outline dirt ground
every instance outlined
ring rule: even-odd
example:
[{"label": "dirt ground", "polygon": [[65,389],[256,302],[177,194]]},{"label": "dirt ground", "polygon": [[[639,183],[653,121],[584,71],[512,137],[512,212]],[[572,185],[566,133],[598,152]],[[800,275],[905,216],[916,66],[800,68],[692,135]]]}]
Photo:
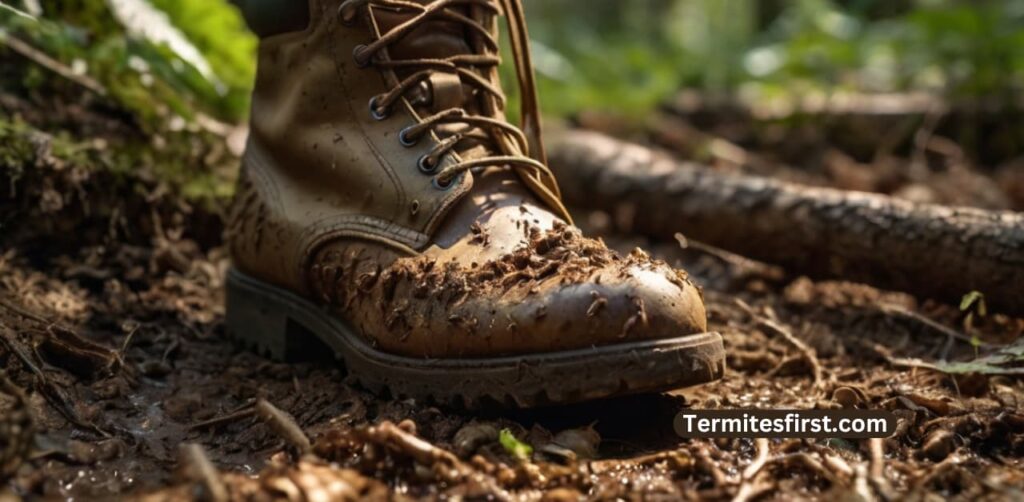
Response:
[{"label": "dirt ground", "polygon": [[[966,360],[1019,339],[1024,321],[993,313],[974,319],[968,336],[960,309],[854,283],[814,281],[713,249],[681,249],[677,242],[652,242],[616,226],[616,214],[578,214],[579,225],[625,254],[637,246],[688,271],[704,287],[711,329],[722,333],[730,356],[723,381],[677,392],[526,411],[461,412],[372,394],[347,384],[344,369],[324,360],[282,365],[229,341],[223,329],[223,276],[228,263],[220,238],[220,211],[191,204],[140,171],[126,184],[52,160],[49,139],[40,137],[23,174],[2,173],[2,208],[7,212],[0,251],[0,475],[0,501],[28,498],[269,499],[310,500],[441,497],[567,500],[581,498],[917,500],[1024,500],[1024,386],[1019,378],[996,375],[948,375],[912,365],[908,358]],[[898,433],[886,440],[682,440],[672,432],[672,419],[682,408],[789,408],[871,407],[891,410],[901,418]],[[819,171],[798,173],[779,167],[777,175],[836,186],[923,195],[939,201],[1013,208],[1013,193],[1001,191],[993,173],[957,166],[894,182],[891,164],[876,161],[872,170],[852,170],[853,160],[835,157]],[[534,448],[531,456],[517,459],[498,439],[503,428]],[[662,146],[672,138],[653,134]]]}]

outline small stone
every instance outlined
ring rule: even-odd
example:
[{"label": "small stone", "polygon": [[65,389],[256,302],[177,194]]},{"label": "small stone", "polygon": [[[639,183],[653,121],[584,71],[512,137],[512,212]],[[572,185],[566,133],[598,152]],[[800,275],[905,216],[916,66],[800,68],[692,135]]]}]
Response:
[{"label": "small stone", "polygon": [[955,448],[955,437],[953,433],[947,430],[938,429],[928,435],[924,442],[922,450],[926,457],[935,462],[941,461],[950,455]]},{"label": "small stone", "polygon": [[579,458],[584,459],[592,459],[597,457],[601,439],[600,435],[590,426],[582,428],[572,429],[563,431],[555,435],[552,442],[576,453]]},{"label": "small stone", "polygon": [[474,453],[481,447],[487,444],[497,442],[499,436],[499,432],[497,428],[489,424],[471,423],[461,428],[455,435],[453,442],[455,447],[455,451],[462,457],[466,457]]},{"label": "small stone", "polygon": [[835,390],[832,397],[833,400],[844,408],[853,408],[862,403],[862,399],[859,393],[855,390],[849,387],[840,387]]}]

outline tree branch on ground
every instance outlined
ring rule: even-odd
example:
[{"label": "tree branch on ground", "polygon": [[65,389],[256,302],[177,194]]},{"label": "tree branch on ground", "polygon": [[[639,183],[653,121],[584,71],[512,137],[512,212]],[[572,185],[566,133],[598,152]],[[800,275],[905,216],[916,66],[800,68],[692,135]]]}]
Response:
[{"label": "tree branch on ground", "polygon": [[1018,293],[1024,281],[1024,214],[912,203],[883,195],[804,186],[764,178],[723,174],[701,165],[679,161],[651,149],[589,132],[570,132],[557,139],[551,151],[551,164],[561,181],[567,202],[589,209],[605,209],[633,215],[630,230],[670,240],[679,232],[693,239],[817,278],[842,278],[956,303],[967,291],[982,291],[992,306],[1008,313],[1024,313],[1024,297]]}]

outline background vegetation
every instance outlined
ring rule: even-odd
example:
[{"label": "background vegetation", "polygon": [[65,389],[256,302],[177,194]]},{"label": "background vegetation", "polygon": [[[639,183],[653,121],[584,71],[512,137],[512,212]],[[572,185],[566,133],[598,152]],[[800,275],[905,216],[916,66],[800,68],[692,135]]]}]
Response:
[{"label": "background vegetation", "polygon": [[[953,97],[1020,95],[1024,83],[1024,0],[630,0],[590,0],[583,9],[579,0],[526,0],[545,109],[550,114],[567,115],[586,109],[613,110],[636,118],[683,87],[766,100],[784,94],[830,93],[840,91],[873,92],[925,91]],[[34,0],[3,0],[0,4],[0,36],[15,34],[55,59],[100,82],[120,102],[153,127],[176,117],[192,120],[197,109],[231,123],[244,118],[253,72],[255,41],[227,0]],[[20,85],[32,86],[40,69],[17,76]],[[164,24],[145,16],[155,7]]]}]

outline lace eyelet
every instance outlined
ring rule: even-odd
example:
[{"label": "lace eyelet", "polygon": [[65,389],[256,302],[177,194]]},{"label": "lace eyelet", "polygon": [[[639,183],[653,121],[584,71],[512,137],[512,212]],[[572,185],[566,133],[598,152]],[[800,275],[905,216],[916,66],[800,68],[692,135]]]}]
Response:
[{"label": "lace eyelet", "polygon": [[367,50],[367,46],[364,44],[359,44],[354,47],[352,54],[354,61],[359,68],[364,68],[368,67],[370,63],[370,59],[367,57],[365,57],[365,51]]},{"label": "lace eyelet", "polygon": [[430,161],[430,155],[424,155],[419,158],[417,164],[418,168],[423,174],[428,175],[432,175],[436,173],[438,166],[439,162],[436,161],[432,164]]},{"label": "lace eyelet", "polygon": [[399,141],[401,145],[409,149],[419,143],[420,137],[413,138],[409,137],[408,132],[411,128],[411,126],[405,128],[401,130],[398,136]]},{"label": "lace eyelet", "polygon": [[442,191],[446,191],[452,188],[457,185],[458,177],[450,179],[446,184],[440,182],[439,177],[434,177],[432,180],[432,186],[436,189]]},{"label": "lace eyelet", "polygon": [[369,108],[371,117],[378,121],[387,119],[389,115],[389,111],[381,108],[378,104],[378,96],[375,96],[369,100]]}]

